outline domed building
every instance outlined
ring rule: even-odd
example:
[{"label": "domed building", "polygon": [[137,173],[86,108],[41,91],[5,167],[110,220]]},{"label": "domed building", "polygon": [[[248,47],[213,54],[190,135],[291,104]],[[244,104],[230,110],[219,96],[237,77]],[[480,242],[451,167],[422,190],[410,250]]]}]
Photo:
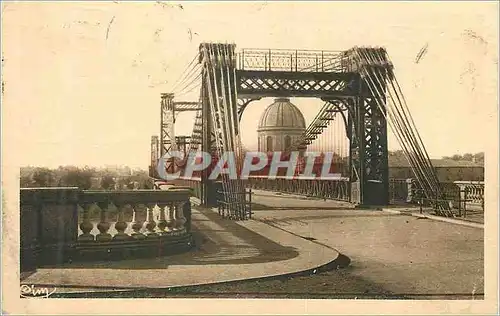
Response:
[{"label": "domed building", "polygon": [[291,147],[294,142],[298,140],[305,130],[306,128],[305,120],[300,110],[286,98],[277,98],[274,102],[266,108],[260,119],[257,132],[258,132],[258,148],[260,152],[285,151]]}]

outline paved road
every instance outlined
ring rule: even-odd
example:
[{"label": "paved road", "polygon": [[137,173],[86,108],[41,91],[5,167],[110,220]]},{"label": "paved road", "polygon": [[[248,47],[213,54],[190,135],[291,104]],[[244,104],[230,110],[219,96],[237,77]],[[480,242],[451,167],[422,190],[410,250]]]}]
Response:
[{"label": "paved road", "polygon": [[266,193],[257,195],[253,198],[261,207],[254,211],[254,219],[271,225],[326,246],[334,248],[351,259],[351,266],[344,271],[354,277],[375,284],[388,292],[413,296],[426,295],[444,296],[453,295],[473,296],[484,293],[484,230],[409,216],[389,214],[379,211],[344,209],[335,206],[335,202],[328,202],[332,209],[311,209],[323,201],[309,201],[310,207],[283,209],[273,209],[273,207],[284,203],[288,206],[299,205],[304,207],[303,201]]}]

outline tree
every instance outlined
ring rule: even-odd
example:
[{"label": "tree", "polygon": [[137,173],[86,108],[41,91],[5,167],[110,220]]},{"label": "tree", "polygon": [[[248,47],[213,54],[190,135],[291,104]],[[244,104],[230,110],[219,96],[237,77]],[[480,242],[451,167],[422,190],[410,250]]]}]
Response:
[{"label": "tree", "polygon": [[117,183],[119,184],[119,188],[122,189],[125,187],[128,188],[130,184],[132,181],[132,177],[130,176],[123,176],[119,178]]},{"label": "tree", "polygon": [[82,169],[74,167],[63,167],[63,173],[60,180],[60,185],[65,186],[71,186],[77,187],[81,189],[87,190],[91,187],[92,183],[91,179],[95,172],[93,169],[86,167]]},{"label": "tree", "polygon": [[36,187],[45,187],[52,186],[55,182],[55,175],[53,171],[47,168],[36,168],[33,173],[31,177],[31,184]]},{"label": "tree", "polygon": [[474,154],[470,153],[466,153],[462,155],[456,154],[452,156],[444,156],[441,158],[447,160],[464,161],[473,161],[480,164],[484,163],[484,152]]},{"label": "tree", "polygon": [[131,176],[132,180],[133,181],[138,183],[138,189],[151,189],[153,188],[153,184],[149,175],[147,171],[141,169],[137,169],[133,171],[132,178]]},{"label": "tree", "polygon": [[144,182],[142,187],[139,188],[141,189],[152,190],[153,188],[153,181],[149,179],[148,180]]},{"label": "tree", "polygon": [[470,153],[467,153],[462,156],[463,160],[469,161],[473,161],[473,159],[474,155]]},{"label": "tree", "polygon": [[106,190],[108,190],[113,189],[115,185],[115,181],[112,175],[108,174],[107,174],[103,176],[101,180],[101,187]]},{"label": "tree", "polygon": [[32,177],[31,175],[21,174],[20,179],[20,187],[23,188],[31,187],[33,186]]},{"label": "tree", "polygon": [[21,167],[20,170],[20,187],[26,188],[27,187],[32,187],[33,185],[32,177],[36,168],[30,167]]},{"label": "tree", "polygon": [[473,155],[474,158],[477,163],[485,164],[484,163],[484,158],[485,160],[484,153],[485,152],[479,152],[481,153],[477,153]]}]

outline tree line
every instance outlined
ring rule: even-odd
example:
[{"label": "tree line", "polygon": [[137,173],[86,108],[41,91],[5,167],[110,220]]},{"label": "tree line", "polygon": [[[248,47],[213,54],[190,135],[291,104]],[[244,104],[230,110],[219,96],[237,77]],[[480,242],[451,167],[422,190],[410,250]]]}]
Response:
[{"label": "tree line", "polygon": [[481,153],[474,153],[476,154],[468,153],[461,155],[457,154],[452,156],[444,156],[443,159],[448,159],[458,161],[473,161],[479,163],[484,164],[484,152],[479,152]]},{"label": "tree line", "polygon": [[[474,154],[470,153],[466,153],[462,155],[457,154],[450,156],[443,156],[442,159],[445,160],[464,161],[468,161],[475,162],[479,164],[484,164],[484,152],[480,152]],[[401,150],[398,150],[394,151],[389,151],[389,156],[399,158],[404,158],[405,156],[403,151]]]},{"label": "tree line", "polygon": [[78,187],[85,190],[92,189],[112,190],[115,189],[152,189],[152,183],[147,172],[143,170],[131,170],[127,167],[115,169],[86,167],[64,166],[60,166],[58,169],[53,169],[42,167],[22,167],[20,173],[20,187]]}]

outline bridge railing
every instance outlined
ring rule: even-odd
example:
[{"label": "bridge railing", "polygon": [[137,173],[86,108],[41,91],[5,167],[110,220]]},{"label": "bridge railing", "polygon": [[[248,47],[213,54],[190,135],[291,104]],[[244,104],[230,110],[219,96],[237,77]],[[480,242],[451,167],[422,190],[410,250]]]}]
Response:
[{"label": "bridge railing", "polygon": [[310,72],[343,72],[341,60],[342,52],[330,51],[296,50],[270,49],[242,49],[238,54],[237,60],[238,62],[237,68],[241,70],[270,71]]},{"label": "bridge railing", "polygon": [[[323,198],[344,201],[350,201],[350,184],[347,178],[336,179],[300,178],[291,180],[286,177],[282,177],[278,176],[274,178],[269,178],[265,176],[258,176],[254,175],[247,178],[246,183],[247,188],[302,195],[319,198]],[[179,178],[170,182],[176,185],[189,186],[192,190],[194,196],[201,199],[201,179],[197,178]]]},{"label": "bridge railing", "polygon": [[391,204],[398,203],[408,203],[412,202],[415,192],[412,188],[412,183],[413,179],[398,179],[390,178],[389,181],[389,199]]},{"label": "bridge railing", "polygon": [[191,246],[190,219],[191,206],[189,200],[190,192],[186,189],[121,191],[87,191],[76,188],[32,188],[20,190],[21,204],[21,270],[28,271],[39,266],[58,264],[74,261],[103,260],[115,260],[127,258],[159,256],[188,250]]},{"label": "bridge railing", "polygon": [[[295,179],[291,180],[285,177],[277,177],[273,179],[265,176],[250,176],[247,181],[248,188],[294,194],[326,199],[330,199],[349,202],[350,200],[350,184],[347,178],[343,178],[338,180],[333,180],[313,178],[309,179]],[[456,181],[454,182],[445,182],[441,183],[444,195],[443,199],[452,204],[454,211],[460,216],[466,216],[472,212],[484,212],[484,182],[476,181]],[[417,181],[414,179],[397,179],[391,178],[389,182],[389,196],[391,204],[397,204],[418,205],[422,200]],[[180,180],[175,180],[178,185],[187,185],[191,187],[195,196],[201,197],[201,183],[200,179],[182,179]],[[433,201],[423,201],[426,206],[430,206]]]},{"label": "bridge railing", "polygon": [[[224,218],[239,220],[243,220],[250,219],[252,214],[252,190],[245,188],[244,192],[232,192],[231,194],[227,194],[222,190],[217,190],[217,202],[218,212],[221,217]],[[243,195],[242,199],[238,197]]]},{"label": "bridge railing", "polygon": [[464,181],[442,182],[443,197],[434,197],[429,199],[421,197],[420,187],[415,179],[390,179],[389,194],[392,203],[400,203],[417,204],[422,203],[426,206],[431,205],[434,199],[444,200],[451,204],[454,210],[458,212],[460,216],[466,216],[466,211],[484,211],[484,182],[480,181]]},{"label": "bridge railing", "polygon": [[475,209],[473,208],[484,210],[484,182],[480,181],[455,181],[454,184],[460,188],[462,200],[467,200],[467,204],[470,208]]},{"label": "bridge railing", "polygon": [[348,180],[343,178],[338,180],[313,178],[300,178],[291,180],[286,177],[269,178],[264,176],[253,176],[248,178],[248,186],[254,189],[273,191],[308,196],[312,197],[345,201],[350,201],[350,184]]}]

